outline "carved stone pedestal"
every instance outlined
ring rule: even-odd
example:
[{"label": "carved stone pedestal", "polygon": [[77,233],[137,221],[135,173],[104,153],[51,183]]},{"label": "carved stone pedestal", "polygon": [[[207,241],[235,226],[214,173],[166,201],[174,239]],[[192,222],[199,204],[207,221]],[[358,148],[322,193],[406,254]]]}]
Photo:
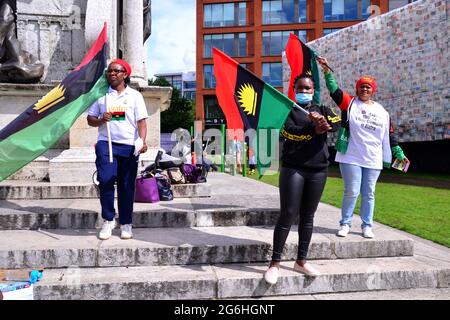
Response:
[{"label": "carved stone pedestal", "polygon": [[[86,120],[87,114],[83,114],[75,123],[67,134],[51,149],[8,179],[10,180],[49,181],[53,183],[88,183],[92,181],[92,175],[95,170],[95,157],[94,146],[97,140],[98,129],[89,127]],[[0,84],[0,130],[53,88],[48,85],[20,85]],[[147,139],[149,151],[140,158],[144,165],[149,165],[154,159],[160,146],[160,113],[169,107],[172,89],[167,87],[146,87],[135,88],[143,94],[149,116],[147,123],[148,130]]]}]

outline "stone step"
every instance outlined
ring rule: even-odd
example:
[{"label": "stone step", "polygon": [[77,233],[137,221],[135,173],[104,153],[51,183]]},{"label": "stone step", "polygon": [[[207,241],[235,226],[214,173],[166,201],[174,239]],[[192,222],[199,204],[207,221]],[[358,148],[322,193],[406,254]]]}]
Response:
[{"label": "stone step", "polygon": [[[99,198],[99,192],[97,187],[92,183],[56,183],[25,181],[7,181],[0,183],[0,200],[18,200],[25,199],[29,200],[48,199],[92,199]],[[199,184],[182,184],[172,185],[172,190],[175,198],[209,197],[211,193],[210,187],[208,183],[201,183]]]},{"label": "stone step", "polygon": [[[177,211],[165,209],[156,210],[150,209],[135,210],[133,217],[133,228],[168,228],[203,227],[230,226],[254,226],[275,225],[280,211],[271,209],[219,210],[215,211],[211,210],[205,211],[189,211],[181,210]],[[103,220],[100,213],[92,210],[86,210],[62,208],[54,211],[48,210],[44,211],[41,207],[35,209],[42,212],[21,211],[10,209],[0,209],[0,230],[32,230],[45,229],[49,230],[58,229],[94,229],[100,226]]]},{"label": "stone step", "polygon": [[[120,230],[114,230],[112,238],[104,242],[98,239],[98,230],[0,231],[0,268],[9,269],[32,268],[62,268],[74,266],[83,267],[118,267],[168,265],[184,265],[230,263],[243,263],[267,261],[271,258],[271,250],[273,234],[273,227],[239,227],[134,229],[134,240],[120,240]],[[413,240],[385,228],[375,228],[376,239],[365,239],[359,234],[351,232],[347,238],[340,238],[317,226],[309,250],[309,259],[346,259],[359,258],[409,256],[413,255]],[[284,253],[284,259],[296,259],[297,253],[298,235],[294,226],[287,240]]]},{"label": "stone step", "polygon": [[[253,196],[251,202],[245,197],[237,197],[233,195],[221,195],[220,197],[214,196],[203,198],[177,198],[172,201],[148,204],[144,203],[134,203],[133,226],[139,228],[168,227],[194,227],[274,225],[279,215],[279,199],[275,196]],[[101,208],[99,199],[53,199],[51,200],[0,200],[0,230],[27,230],[48,229],[94,229],[100,227],[102,220],[100,214]],[[324,212],[323,216],[329,216],[329,212]]]},{"label": "stone step", "polygon": [[166,266],[95,268],[75,268],[46,270],[42,281],[35,285],[34,291],[35,299],[42,300],[70,299],[75,300],[123,300],[200,299],[219,299],[260,297],[269,296],[305,295],[364,291],[371,292],[379,290],[392,290],[417,288],[448,288],[450,284],[450,264],[423,257],[400,257],[396,258],[376,258],[337,260],[318,260],[313,263],[322,274],[314,278],[303,275],[292,270],[293,261],[282,263],[278,283],[272,286],[264,282],[263,275],[268,263],[258,264],[253,263],[185,266]]},{"label": "stone step", "polygon": [[[367,291],[332,293],[305,295],[275,296],[270,296],[255,298],[258,300],[345,300],[349,301],[358,300],[368,301],[379,300],[450,300],[450,288],[413,288],[409,289],[403,289]],[[236,300],[247,299],[245,298],[240,298]]]}]

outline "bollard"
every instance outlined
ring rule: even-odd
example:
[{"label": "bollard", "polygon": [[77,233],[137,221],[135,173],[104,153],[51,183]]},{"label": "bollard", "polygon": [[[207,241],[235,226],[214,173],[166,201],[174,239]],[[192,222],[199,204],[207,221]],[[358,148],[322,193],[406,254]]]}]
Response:
[{"label": "bollard", "polygon": [[221,172],[224,173],[225,173],[225,150],[226,140],[225,135],[226,127],[223,123],[223,125],[221,125],[221,129],[222,133],[221,138]]},{"label": "bollard", "polygon": [[243,149],[242,170],[242,173],[243,177],[247,177],[247,165],[248,159],[247,157],[248,147],[246,142],[244,142]]}]

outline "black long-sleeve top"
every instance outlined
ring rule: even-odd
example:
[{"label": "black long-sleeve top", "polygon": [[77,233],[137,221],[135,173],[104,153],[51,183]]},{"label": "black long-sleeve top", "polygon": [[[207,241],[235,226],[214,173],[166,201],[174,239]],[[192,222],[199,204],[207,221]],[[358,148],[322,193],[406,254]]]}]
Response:
[{"label": "black long-sleeve top", "polygon": [[[284,140],[282,155],[282,166],[301,169],[322,170],[328,167],[329,163],[328,159],[329,155],[327,143],[327,133],[319,135],[315,133],[315,124],[300,110],[293,108],[285,123],[284,127],[281,132],[281,135]],[[315,111],[325,116],[332,129],[329,131],[334,132],[339,129],[341,120],[340,116],[334,112],[331,108],[321,105],[312,105],[306,108],[310,112]]]}]

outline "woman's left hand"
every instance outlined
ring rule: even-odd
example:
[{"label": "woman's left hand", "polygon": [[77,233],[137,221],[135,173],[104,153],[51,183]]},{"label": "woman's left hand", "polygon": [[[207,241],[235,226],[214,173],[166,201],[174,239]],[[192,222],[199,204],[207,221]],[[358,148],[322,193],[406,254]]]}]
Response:
[{"label": "woman's left hand", "polygon": [[144,143],[144,144],[140,151],[141,154],[146,153],[148,151],[148,147],[146,143]]}]

